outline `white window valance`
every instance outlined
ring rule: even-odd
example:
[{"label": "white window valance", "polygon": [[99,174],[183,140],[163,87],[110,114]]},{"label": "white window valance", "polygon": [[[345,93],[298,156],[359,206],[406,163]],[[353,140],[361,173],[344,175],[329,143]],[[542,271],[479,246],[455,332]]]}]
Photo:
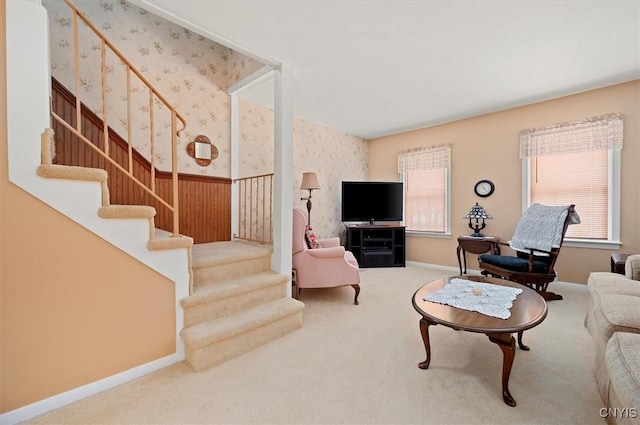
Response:
[{"label": "white window valance", "polygon": [[623,145],[623,116],[618,114],[610,114],[571,122],[557,124],[545,127],[522,130],[520,134],[520,158],[601,150],[621,149]]},{"label": "white window valance", "polygon": [[451,145],[435,145],[435,146],[413,149],[402,151],[398,153],[398,171],[401,175],[406,171],[412,171],[433,169],[442,168],[449,168],[451,161]]}]

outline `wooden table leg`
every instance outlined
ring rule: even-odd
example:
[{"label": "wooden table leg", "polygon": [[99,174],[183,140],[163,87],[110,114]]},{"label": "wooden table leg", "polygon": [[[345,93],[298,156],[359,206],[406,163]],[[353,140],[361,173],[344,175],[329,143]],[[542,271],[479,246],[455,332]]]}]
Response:
[{"label": "wooden table leg", "polygon": [[431,354],[430,351],[430,345],[428,329],[430,325],[437,325],[434,323],[430,322],[423,317],[420,321],[420,329],[425,349],[426,353],[426,360],[422,362],[418,365],[420,369],[426,369],[429,367]]},{"label": "wooden table leg", "polygon": [[464,274],[466,274],[467,273],[466,252],[463,248],[462,252],[462,256],[464,268]]},{"label": "wooden table leg", "polygon": [[[463,273],[462,265],[461,260],[460,254],[461,252],[461,248],[459,245],[456,250],[459,267],[460,271],[460,275],[464,274]],[[465,273],[466,271],[466,256],[465,258]]]},{"label": "wooden table leg", "polygon": [[517,339],[520,349],[524,351],[529,351],[530,349],[528,346],[524,345],[522,339],[523,335],[523,331],[520,331],[516,334],[518,335],[518,339]]},{"label": "wooden table leg", "polygon": [[561,300],[563,299],[562,295],[547,291],[539,291],[541,292],[537,292],[547,301],[557,300]]},{"label": "wooden table leg", "polygon": [[508,405],[513,407],[516,406],[516,402],[509,392],[508,385],[510,375],[515,355],[515,340],[510,333],[501,333],[497,334],[487,334],[491,342],[496,343],[501,349],[503,353],[502,387],[503,400]]}]

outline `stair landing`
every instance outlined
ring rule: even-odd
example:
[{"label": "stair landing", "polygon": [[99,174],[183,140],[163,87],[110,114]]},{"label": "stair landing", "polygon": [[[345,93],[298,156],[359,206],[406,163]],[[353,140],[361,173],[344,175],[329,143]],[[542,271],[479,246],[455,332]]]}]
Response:
[{"label": "stair landing", "polygon": [[201,267],[211,265],[219,265],[231,263],[247,259],[271,255],[272,251],[271,247],[244,242],[236,241],[223,241],[221,242],[214,242],[199,244],[194,244],[192,250],[192,260],[194,266]]}]

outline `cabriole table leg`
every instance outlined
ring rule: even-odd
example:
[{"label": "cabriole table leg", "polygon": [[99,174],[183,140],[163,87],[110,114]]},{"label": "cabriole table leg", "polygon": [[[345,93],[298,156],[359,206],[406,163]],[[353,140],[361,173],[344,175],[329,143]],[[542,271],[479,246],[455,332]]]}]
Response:
[{"label": "cabriole table leg", "polygon": [[498,334],[487,334],[491,342],[497,344],[501,349],[503,353],[502,387],[503,399],[506,404],[512,407],[516,406],[516,402],[509,392],[508,383],[515,355],[515,338],[512,337],[510,333],[502,333]]},{"label": "cabriole table leg", "polygon": [[430,325],[437,325],[434,323],[430,322],[423,317],[420,321],[420,329],[425,349],[426,353],[426,360],[422,362],[418,365],[420,369],[426,369],[429,367],[431,354],[430,351],[430,345],[428,329]]}]

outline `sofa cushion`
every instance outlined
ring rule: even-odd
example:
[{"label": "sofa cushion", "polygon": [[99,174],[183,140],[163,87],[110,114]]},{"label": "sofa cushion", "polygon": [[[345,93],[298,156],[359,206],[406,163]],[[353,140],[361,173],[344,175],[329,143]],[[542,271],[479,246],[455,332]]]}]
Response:
[{"label": "sofa cushion", "polygon": [[598,306],[599,314],[596,318],[598,321],[598,327],[607,339],[615,332],[623,332],[640,333],[640,297],[607,293],[598,296],[594,301]]},{"label": "sofa cushion", "polygon": [[[485,263],[496,266],[500,268],[516,272],[528,272],[529,263],[527,259],[516,257],[491,254],[482,254],[479,258]],[[547,265],[544,261],[534,260],[533,263],[533,272],[540,273],[545,273],[547,270]]]},{"label": "sofa cushion", "polygon": [[[594,373],[598,390],[604,403],[608,406],[620,407],[620,399],[615,391],[611,392],[611,379],[609,369],[609,361],[606,356],[607,348],[612,336],[627,332],[632,335],[640,335],[640,282],[628,279],[624,275],[607,272],[593,272],[589,275],[588,286],[590,294],[589,308],[585,317],[585,325],[593,339],[595,355]],[[626,423],[609,417],[607,423]]]},{"label": "sofa cushion", "polygon": [[588,286],[590,294],[590,302],[588,311],[585,317],[585,326],[593,338],[595,356],[594,373],[596,381],[602,400],[606,403],[608,399],[610,378],[606,367],[605,356],[606,348],[610,338],[617,331],[628,331],[634,333],[640,333],[640,282],[631,280],[622,275],[608,272],[593,272],[589,275]]},{"label": "sofa cushion", "polygon": [[607,345],[605,361],[610,378],[609,392],[608,396],[607,407],[617,408],[614,412],[620,413],[622,421],[616,421],[616,423],[636,423],[640,422],[640,386],[640,335],[621,332],[617,332],[612,336]]},{"label": "sofa cushion", "polygon": [[640,297],[640,282],[626,278],[625,276],[616,273],[604,272],[593,272],[589,275],[588,282],[588,288],[592,296],[595,294],[597,296],[607,294],[629,295]]}]

